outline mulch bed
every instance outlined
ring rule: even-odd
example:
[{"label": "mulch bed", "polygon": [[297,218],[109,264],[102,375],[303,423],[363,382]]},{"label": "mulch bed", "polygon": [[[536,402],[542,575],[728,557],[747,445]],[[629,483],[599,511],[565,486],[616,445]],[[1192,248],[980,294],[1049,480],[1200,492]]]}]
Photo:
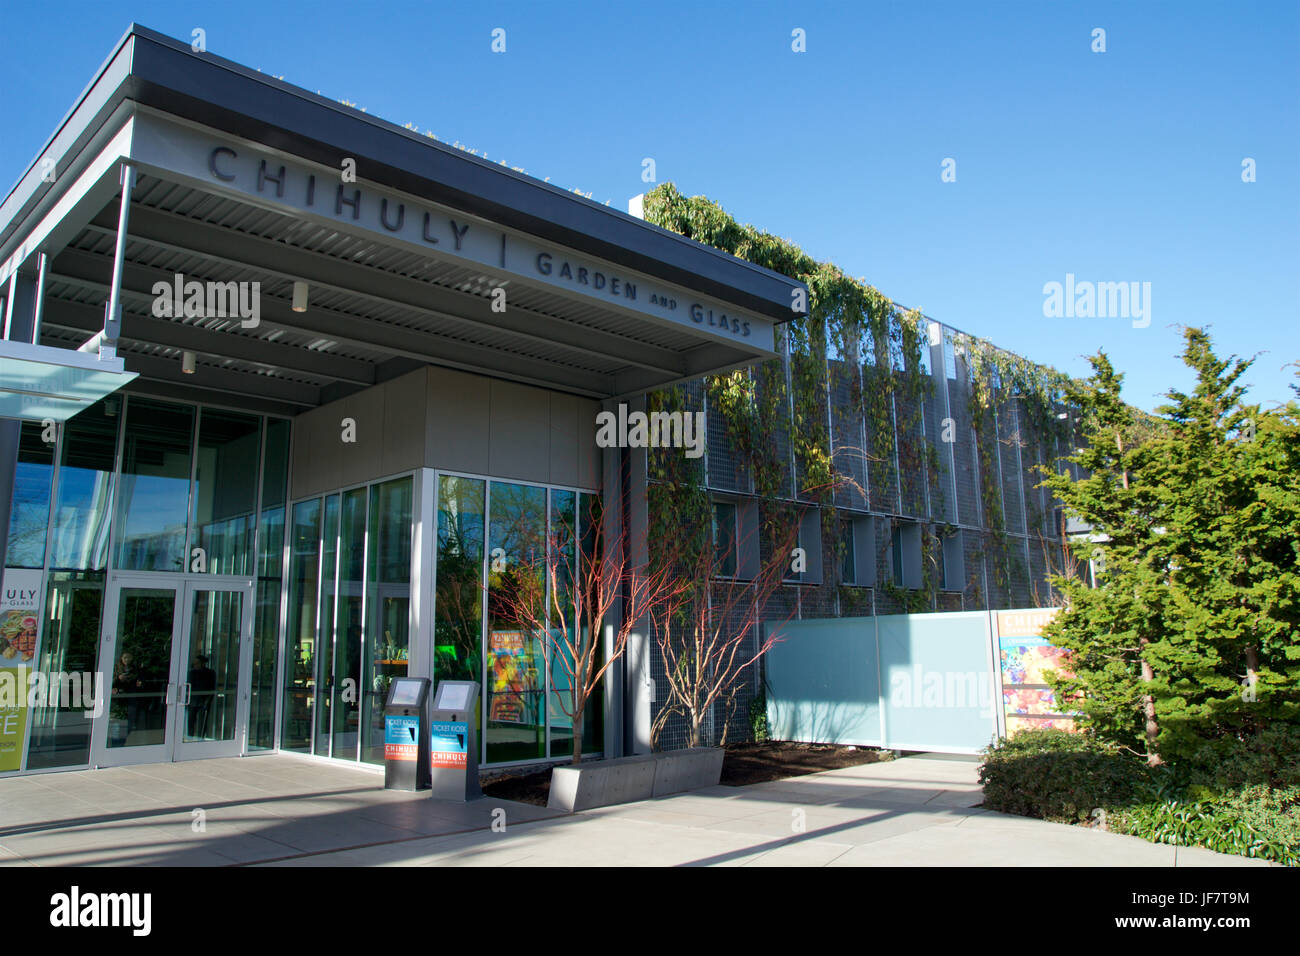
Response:
[{"label": "mulch bed", "polygon": [[887,760],[890,752],[847,746],[781,742],[766,742],[728,745],[720,783],[727,786],[743,786],[869,763],[878,762],[883,753]]},{"label": "mulch bed", "polygon": [[[823,771],[876,762],[889,752],[857,747],[781,742],[732,744],[727,747],[720,784],[734,787],[804,775]],[[482,786],[484,794],[492,797],[543,806],[547,804],[551,773],[548,769],[498,777]]]}]

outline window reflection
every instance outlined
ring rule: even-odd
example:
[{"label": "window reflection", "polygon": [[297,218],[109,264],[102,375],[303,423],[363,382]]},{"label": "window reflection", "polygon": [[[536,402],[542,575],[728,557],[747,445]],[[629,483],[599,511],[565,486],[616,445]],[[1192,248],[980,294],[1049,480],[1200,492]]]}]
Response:
[{"label": "window reflection", "polygon": [[545,675],[542,642],[538,634],[523,630],[510,621],[506,609],[512,602],[533,600],[521,595],[526,589],[534,594],[546,587],[542,564],[546,533],[546,491],[537,487],[493,482],[491,486],[488,567],[488,636],[486,652],[487,713],[485,736],[487,762],[501,762],[537,758],[546,756]]},{"label": "window reflection", "polygon": [[185,550],[190,484],[194,411],[192,407],[133,397],[128,401],[118,504],[118,541],[115,567],[124,570],[186,571]]},{"label": "window reflection", "polygon": [[79,413],[65,424],[55,506],[50,563],[52,568],[82,570],[103,570],[107,564],[113,474],[122,399],[118,396],[110,396]]},{"label": "window reflection", "polygon": [[253,538],[257,493],[261,421],[258,417],[204,408],[200,414],[199,436],[193,495],[193,532],[191,546],[203,548],[207,573],[245,575],[251,571]]}]

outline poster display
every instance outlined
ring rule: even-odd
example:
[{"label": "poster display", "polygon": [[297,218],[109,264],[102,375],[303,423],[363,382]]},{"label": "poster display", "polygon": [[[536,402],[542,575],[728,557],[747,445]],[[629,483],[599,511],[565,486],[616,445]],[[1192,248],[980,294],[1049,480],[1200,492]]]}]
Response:
[{"label": "poster display", "polygon": [[525,633],[519,630],[490,631],[488,653],[490,692],[489,720],[495,722],[523,724],[529,723],[527,702],[532,689],[537,686],[537,670],[533,662],[532,654],[528,653],[528,643]]},{"label": "poster display", "polygon": [[1068,730],[1074,730],[1074,722],[1069,714],[1063,712],[1048,682],[1048,674],[1053,671],[1068,676],[1068,652],[1052,645],[1042,635],[1042,630],[1058,612],[1059,608],[997,611],[1002,691],[1006,733],[1009,738],[1022,729],[1049,727]]},{"label": "poster display", "polygon": [[0,772],[21,769],[26,736],[28,687],[27,678],[34,666],[38,649],[41,620],[40,608],[43,589],[43,572],[39,570],[6,568],[0,578]]}]

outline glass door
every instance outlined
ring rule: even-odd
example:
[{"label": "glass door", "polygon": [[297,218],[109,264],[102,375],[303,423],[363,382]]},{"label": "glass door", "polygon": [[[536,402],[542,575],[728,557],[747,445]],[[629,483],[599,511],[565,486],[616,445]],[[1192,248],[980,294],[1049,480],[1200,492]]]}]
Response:
[{"label": "glass door", "polygon": [[105,606],[101,659],[112,663],[106,679],[108,698],[95,735],[92,763],[103,766],[171,760],[177,689],[174,677],[179,655],[175,635],[179,632],[184,586],[173,577],[113,574]]},{"label": "glass door", "polygon": [[248,714],[248,687],[252,652],[253,580],[217,581],[210,578],[188,582],[176,575],[147,575],[125,572],[111,574],[105,609],[100,659],[111,662],[111,671],[106,679],[107,701],[94,732],[92,763],[106,766],[237,755],[244,751]]},{"label": "glass door", "polygon": [[238,755],[243,752],[247,714],[247,684],[251,667],[253,582],[224,584],[192,582],[186,585],[177,674],[176,748],[173,759]]}]

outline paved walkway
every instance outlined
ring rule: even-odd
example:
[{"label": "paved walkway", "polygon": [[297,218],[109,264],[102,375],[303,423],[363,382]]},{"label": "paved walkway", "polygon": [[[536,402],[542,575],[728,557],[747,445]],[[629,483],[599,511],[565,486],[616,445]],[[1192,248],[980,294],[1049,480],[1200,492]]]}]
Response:
[{"label": "paved walkway", "polygon": [[381,776],[373,771],[280,755],[41,775],[0,780],[0,865],[228,865],[239,862],[278,865],[911,865],[1203,866],[1268,864],[1200,849],[1156,845],[1130,837],[988,812],[973,807],[981,800],[973,761],[918,756],[741,788],[723,787],[566,816],[528,805],[488,798],[464,806],[431,801],[427,796],[383,791]]}]

